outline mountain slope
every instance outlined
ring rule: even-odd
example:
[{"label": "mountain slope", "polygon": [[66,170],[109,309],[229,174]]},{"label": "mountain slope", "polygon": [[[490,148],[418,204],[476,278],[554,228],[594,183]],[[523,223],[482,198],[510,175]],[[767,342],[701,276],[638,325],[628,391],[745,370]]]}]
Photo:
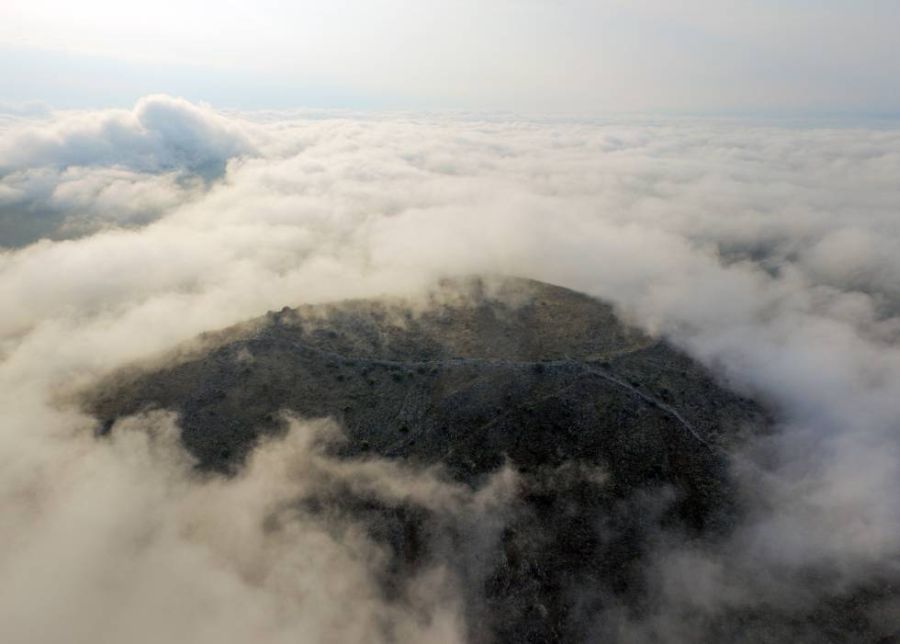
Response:
[{"label": "mountain slope", "polygon": [[397,592],[415,571],[437,563],[449,567],[460,581],[474,641],[572,641],[588,637],[592,627],[588,616],[613,606],[639,607],[646,598],[643,577],[646,555],[668,530],[710,543],[726,534],[739,510],[722,446],[767,427],[767,416],[759,406],[724,389],[708,371],[668,344],[621,323],[609,305],[561,287],[511,278],[445,280],[425,298],[366,300],[286,309],[205,337],[165,359],[117,374],[88,395],[85,407],[100,420],[103,432],[114,431],[116,419],[157,407],[177,411],[184,443],[202,469],[233,474],[262,436],[284,431],[283,409],[304,418],[334,417],[347,438],[328,447],[331,457],[344,460],[390,459],[416,467],[438,466],[448,479],[477,490],[505,466],[519,474],[519,488],[502,530],[473,556],[448,555],[448,538],[460,554],[473,547],[472,528],[408,500],[400,503],[341,489],[297,500],[297,507],[309,516],[336,517],[362,525],[391,555],[385,574],[385,592]]}]

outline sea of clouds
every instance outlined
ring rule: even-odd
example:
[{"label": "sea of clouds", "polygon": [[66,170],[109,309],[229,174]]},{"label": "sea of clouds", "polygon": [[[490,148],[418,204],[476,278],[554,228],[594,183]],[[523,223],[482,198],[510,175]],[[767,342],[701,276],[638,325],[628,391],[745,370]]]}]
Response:
[{"label": "sea of clouds", "polygon": [[[625,641],[691,641],[698,624],[728,607],[815,602],[818,596],[900,577],[900,129],[886,126],[811,127],[715,120],[573,122],[464,115],[225,113],[168,96],[149,96],[129,110],[11,112],[0,119],[0,637],[5,642],[463,641],[468,631],[451,575],[433,568],[415,577],[406,603],[387,602],[377,589],[378,548],[350,524],[338,530],[295,519],[289,531],[264,530],[267,517],[305,486],[321,485],[322,471],[386,495],[416,494],[454,515],[495,516],[511,484],[506,472],[486,490],[473,492],[394,463],[369,463],[365,472],[331,461],[315,448],[319,425],[296,420],[287,439],[262,447],[243,473],[233,479],[198,478],[176,440],[175,420],[164,414],[133,420],[106,442],[93,438],[93,422],[70,403],[74,392],[131,361],[152,356],[198,334],[287,306],[352,297],[416,292],[444,274],[510,273],[557,283],[608,299],[629,319],[678,343],[738,388],[771,406],[779,429],[734,455],[735,472],[753,511],[726,544],[702,551],[680,543],[663,548],[647,572],[657,599],[647,615],[599,614],[597,632]],[[871,607],[886,635],[900,630],[900,602],[896,595]]]}]

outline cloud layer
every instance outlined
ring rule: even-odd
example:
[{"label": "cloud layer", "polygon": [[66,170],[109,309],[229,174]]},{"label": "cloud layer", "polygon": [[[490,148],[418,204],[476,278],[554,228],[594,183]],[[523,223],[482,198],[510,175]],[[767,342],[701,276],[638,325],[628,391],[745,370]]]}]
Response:
[{"label": "cloud layer", "polygon": [[[613,613],[596,616],[596,631],[607,636],[692,641],[699,624],[733,605],[805,601],[900,575],[900,388],[900,132],[882,129],[805,129],[722,122],[636,123],[519,122],[417,117],[314,118],[295,115],[222,114],[169,97],[147,97],[130,112],[65,113],[3,122],[0,153],[0,276],[0,371],[1,573],[7,593],[4,641],[90,640],[138,640],[142,632],[182,641],[337,637],[342,641],[371,641],[372,633],[443,642],[465,637],[451,584],[435,569],[420,580],[422,602],[400,615],[371,589],[372,544],[355,534],[322,534],[322,527],[299,522],[289,537],[323,554],[305,558],[259,528],[261,502],[299,485],[285,469],[312,448],[273,447],[258,456],[273,461],[229,482],[198,482],[169,441],[170,419],[148,419],[155,440],[135,431],[100,446],[91,436],[91,422],[62,403],[73,390],[134,359],[150,356],[198,333],[289,305],[376,294],[410,292],[446,273],[499,272],[535,277],[608,298],[634,321],[677,342],[740,389],[766,401],[776,412],[780,431],[734,456],[753,513],[726,545],[712,550],[677,542],[665,546],[648,575],[656,591],[655,607],[640,618]],[[899,628],[900,605],[881,606],[884,633]],[[429,476],[384,468],[390,481]],[[460,508],[477,502],[452,492]]]},{"label": "cloud layer", "polygon": [[206,182],[223,176],[228,159],[253,153],[254,145],[244,128],[206,108],[166,96],[151,96],[141,99],[131,111],[72,113],[50,120],[14,120],[6,127],[0,147],[0,246],[21,246],[42,237],[63,238],[79,236],[113,225],[123,226],[144,224],[197,195]]}]

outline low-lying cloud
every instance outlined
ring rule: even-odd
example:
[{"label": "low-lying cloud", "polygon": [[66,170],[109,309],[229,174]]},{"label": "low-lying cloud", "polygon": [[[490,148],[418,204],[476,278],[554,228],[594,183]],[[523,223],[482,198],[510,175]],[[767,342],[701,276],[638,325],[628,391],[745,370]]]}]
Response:
[{"label": "low-lying cloud", "polygon": [[[197,481],[169,438],[171,419],[144,419],[156,432],[124,432],[106,444],[91,437],[92,422],[59,402],[68,393],[130,361],[154,355],[196,334],[287,305],[416,290],[444,273],[519,273],[610,299],[635,322],[670,337],[743,391],[766,401],[776,413],[779,430],[735,455],[735,471],[753,511],[725,545],[665,544],[647,572],[656,602],[640,617],[614,611],[596,616],[595,632],[611,639],[693,641],[701,625],[731,605],[798,604],[865,583],[900,580],[900,312],[900,183],[900,131],[881,128],[804,129],[719,122],[633,124],[484,121],[437,117],[321,118],[225,115],[169,97],[147,97],[132,110],[61,114],[4,123],[0,161],[0,296],[5,304],[0,321],[0,476],[3,512],[0,533],[5,641],[181,641],[455,640],[467,637],[451,579],[436,568],[417,580],[420,605],[386,605],[371,585],[376,547],[351,529],[336,536],[314,523],[299,520],[288,536],[261,531],[262,507],[284,496],[278,467],[252,467],[235,481]],[[897,595],[877,615],[886,635],[900,629]],[[477,502],[435,480],[428,495],[450,494],[460,508]],[[290,441],[257,456],[292,465]],[[424,477],[432,476],[383,465],[385,478]]]},{"label": "low-lying cloud", "polygon": [[131,111],[116,110],[62,114],[52,119],[18,119],[0,126],[4,136],[0,142],[0,246],[19,247],[44,237],[57,239],[78,237],[104,228],[143,225],[201,193],[208,182],[221,177],[230,158],[253,154],[255,148],[245,124],[231,121],[206,108],[168,96],[150,96],[140,100]]},{"label": "low-lying cloud", "polygon": [[240,125],[226,119],[207,107],[198,106],[181,99],[159,95],[146,97],[137,102],[133,110],[68,113],[52,121],[16,128],[6,136],[0,151],[0,169],[30,168],[37,166],[67,167],[74,166],[119,166],[146,172],[159,172],[182,169],[190,171],[219,170],[230,157],[253,150],[252,143]]}]

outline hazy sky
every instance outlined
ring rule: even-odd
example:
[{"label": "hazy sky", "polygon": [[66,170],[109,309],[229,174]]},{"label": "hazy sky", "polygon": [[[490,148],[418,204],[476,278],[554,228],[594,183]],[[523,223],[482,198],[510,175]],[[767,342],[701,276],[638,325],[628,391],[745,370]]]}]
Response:
[{"label": "hazy sky", "polygon": [[35,100],[65,107],[132,104],[138,96],[163,91],[220,105],[248,108],[306,106],[500,110],[593,113],[632,111],[824,113],[900,113],[900,3],[895,0],[497,0],[416,0],[242,1],[158,0],[153,2],[6,0],[0,4],[0,100],[10,105]]}]

